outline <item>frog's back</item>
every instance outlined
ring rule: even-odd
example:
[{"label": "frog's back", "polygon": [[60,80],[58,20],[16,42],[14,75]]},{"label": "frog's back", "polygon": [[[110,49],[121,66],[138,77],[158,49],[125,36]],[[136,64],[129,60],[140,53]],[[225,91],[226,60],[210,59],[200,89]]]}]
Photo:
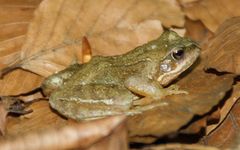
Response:
[{"label": "frog's back", "polygon": [[88,84],[92,83],[97,84],[106,84],[123,85],[124,80],[130,76],[137,74],[141,74],[146,71],[154,72],[150,69],[153,69],[156,65],[162,58],[165,53],[164,51],[161,51],[163,44],[161,40],[157,39],[146,44],[142,46],[140,46],[129,52],[121,55],[113,56],[93,56],[91,60],[87,63],[82,66],[74,77],[74,80],[81,84]]},{"label": "frog's back", "polygon": [[83,67],[73,76],[75,83],[82,84],[100,84],[117,85],[122,86],[125,79],[126,78],[134,72],[136,72],[139,67],[140,69],[140,63],[137,67],[132,65],[131,65],[127,67],[124,65],[122,66],[117,63],[110,57],[106,57],[96,56],[92,58],[92,60],[88,63],[83,65]]}]

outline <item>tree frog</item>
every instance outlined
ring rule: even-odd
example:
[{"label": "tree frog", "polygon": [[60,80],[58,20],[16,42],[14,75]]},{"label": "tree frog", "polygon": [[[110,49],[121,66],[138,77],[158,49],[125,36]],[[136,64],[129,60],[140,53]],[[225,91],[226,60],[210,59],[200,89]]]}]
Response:
[{"label": "tree frog", "polygon": [[[145,111],[154,108],[163,97],[173,94],[185,94],[188,92],[178,89],[177,86],[166,86],[194,63],[200,54],[200,49],[195,42],[187,38],[181,37],[175,32],[170,30],[166,31],[158,38],[134,49],[124,54],[115,56],[93,56],[91,60],[87,63],[70,65],[68,68],[50,76],[43,82],[42,87],[44,93],[49,96],[50,105],[61,114],[67,117],[78,120],[92,119],[106,116],[122,114],[132,115],[144,112]],[[144,101],[147,99],[151,99],[151,101]]]}]

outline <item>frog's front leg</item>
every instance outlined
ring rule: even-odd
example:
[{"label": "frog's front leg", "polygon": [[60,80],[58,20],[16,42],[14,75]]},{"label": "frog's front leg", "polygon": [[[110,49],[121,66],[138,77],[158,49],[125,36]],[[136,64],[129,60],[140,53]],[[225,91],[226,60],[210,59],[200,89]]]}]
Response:
[{"label": "frog's front leg", "polygon": [[[187,94],[187,92],[179,89],[177,85],[173,85],[167,88],[163,88],[157,81],[152,80],[143,78],[144,77],[136,76],[132,76],[125,80],[125,81],[124,85],[132,92],[145,97],[146,98],[139,99],[141,100],[134,101],[134,105],[145,105],[152,102],[152,100],[158,100],[168,95],[179,94]],[[152,99],[147,98],[147,97],[151,97]]]}]

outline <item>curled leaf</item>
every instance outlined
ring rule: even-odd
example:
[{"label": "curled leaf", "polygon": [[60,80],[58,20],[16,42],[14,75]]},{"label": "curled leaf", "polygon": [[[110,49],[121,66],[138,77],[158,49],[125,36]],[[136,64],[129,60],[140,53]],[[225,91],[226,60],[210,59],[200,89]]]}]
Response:
[{"label": "curled leaf", "polygon": [[83,45],[82,48],[82,58],[83,56],[82,60],[84,64],[85,63],[89,61],[90,60],[92,56],[92,52],[90,44],[87,38],[85,37],[83,37],[82,44]]},{"label": "curled leaf", "polygon": [[206,144],[207,145],[217,147],[221,149],[224,149],[231,148],[235,150],[239,149],[240,145],[239,140],[240,135],[239,134],[239,128],[240,122],[238,118],[239,118],[240,114],[240,106],[239,99],[235,104],[222,123],[214,130],[208,135],[203,137],[201,141],[201,142]]},{"label": "curled leaf", "polygon": [[220,126],[221,122],[222,123],[229,113],[234,105],[240,97],[240,83],[236,83],[238,84],[234,85],[232,91],[231,90],[230,95],[226,100],[224,104],[224,105],[219,108],[220,117],[218,122],[214,124],[212,124],[208,126],[207,126],[206,130],[206,134],[208,134],[215,130],[216,128]]}]

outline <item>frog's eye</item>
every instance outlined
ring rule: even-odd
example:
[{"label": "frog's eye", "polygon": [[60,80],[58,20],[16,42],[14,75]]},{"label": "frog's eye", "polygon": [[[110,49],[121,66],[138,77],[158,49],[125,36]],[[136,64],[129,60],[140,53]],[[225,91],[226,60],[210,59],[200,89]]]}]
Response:
[{"label": "frog's eye", "polygon": [[181,60],[179,59],[183,58],[184,54],[184,52],[183,48],[179,48],[177,49],[173,51],[172,51],[171,55],[173,59],[177,60]]}]

